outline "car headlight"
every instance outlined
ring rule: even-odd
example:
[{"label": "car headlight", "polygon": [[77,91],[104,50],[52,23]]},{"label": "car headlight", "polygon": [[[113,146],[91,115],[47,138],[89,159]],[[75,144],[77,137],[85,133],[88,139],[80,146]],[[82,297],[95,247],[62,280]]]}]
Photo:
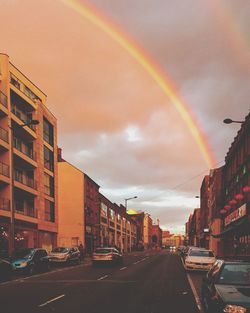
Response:
[{"label": "car headlight", "polygon": [[228,313],[246,313],[247,311],[247,309],[241,306],[233,305],[226,305],[224,309],[223,308],[223,312]]},{"label": "car headlight", "polygon": [[22,262],[21,264],[20,262],[20,267],[26,267],[28,263],[26,262]]}]

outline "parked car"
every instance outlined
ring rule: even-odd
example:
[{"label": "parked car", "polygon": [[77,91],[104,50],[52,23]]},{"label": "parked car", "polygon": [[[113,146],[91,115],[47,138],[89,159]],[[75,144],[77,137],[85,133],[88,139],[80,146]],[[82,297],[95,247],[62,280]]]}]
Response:
[{"label": "parked car", "polygon": [[30,275],[34,274],[36,272],[49,270],[50,266],[48,255],[46,250],[45,249],[37,248],[27,248],[25,249],[17,250],[12,254],[11,261],[13,268],[15,271],[24,272],[28,273]]},{"label": "parked car", "polygon": [[50,261],[56,263],[63,263],[67,264],[74,263],[80,264],[81,259],[81,255],[79,249],[76,247],[57,247],[53,249],[49,255]]},{"label": "parked car", "polygon": [[118,264],[122,264],[123,262],[123,257],[122,255],[116,248],[112,247],[105,247],[103,248],[97,248],[93,254],[92,259],[92,265],[94,266],[98,264],[105,263]]},{"label": "parked car", "polygon": [[218,260],[207,274],[205,278],[203,278],[201,293],[204,306],[207,313],[246,313],[250,312],[250,262]]},{"label": "parked car", "polygon": [[216,260],[215,256],[212,250],[200,249],[194,248],[196,249],[189,249],[188,253],[185,259],[185,266],[186,270],[208,270],[212,267]]},{"label": "parked car", "polygon": [[2,259],[0,259],[0,281],[10,280],[9,279],[11,278],[13,269],[11,263],[6,260]]}]

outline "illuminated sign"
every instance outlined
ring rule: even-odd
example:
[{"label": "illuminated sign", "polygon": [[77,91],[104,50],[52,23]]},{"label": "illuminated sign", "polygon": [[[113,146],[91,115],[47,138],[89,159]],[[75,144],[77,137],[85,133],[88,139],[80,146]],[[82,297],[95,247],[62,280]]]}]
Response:
[{"label": "illuminated sign", "polygon": [[225,225],[226,226],[235,221],[246,215],[247,210],[246,209],[246,204],[243,205],[231,213],[227,216],[226,215],[224,223]]}]

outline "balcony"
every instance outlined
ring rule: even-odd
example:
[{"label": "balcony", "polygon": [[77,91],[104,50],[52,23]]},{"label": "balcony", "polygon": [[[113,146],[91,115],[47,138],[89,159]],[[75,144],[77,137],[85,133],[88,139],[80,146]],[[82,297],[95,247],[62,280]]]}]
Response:
[{"label": "balcony", "polygon": [[0,128],[0,139],[6,142],[7,144],[9,142],[8,135],[8,131],[4,129],[1,127]]},{"label": "balcony", "polygon": [[7,176],[5,177],[10,177],[10,175],[9,166],[6,164],[2,162],[0,162],[0,175]]},{"label": "balcony", "polygon": [[5,198],[0,198],[0,210],[9,211],[10,211],[10,200]]},{"label": "balcony", "polygon": [[15,213],[30,217],[37,218],[37,209],[33,208],[35,207],[30,207],[26,205],[25,207],[24,202],[21,201],[21,202],[16,201],[14,206],[15,208]]},{"label": "balcony", "polygon": [[20,183],[33,189],[37,190],[37,181],[23,173],[19,170],[18,169],[14,169],[14,180]]},{"label": "balcony", "polygon": [[23,124],[28,124],[27,127],[28,127],[35,132],[36,130],[35,125],[29,124],[32,119],[32,116],[27,114],[19,109],[17,106],[12,104],[11,107],[11,111],[17,118],[18,116],[18,119],[22,121]]},{"label": "balcony", "polygon": [[7,96],[1,91],[0,92],[0,103],[7,108],[8,108]]},{"label": "balcony", "polygon": [[36,161],[36,156],[35,152],[34,152],[32,147],[29,146],[20,139],[16,137],[14,137],[13,140],[13,144],[16,149],[24,154],[33,160]]},{"label": "balcony", "polygon": [[41,100],[37,95],[33,93],[33,91],[22,82],[13,74],[11,73],[10,81],[11,87],[12,90],[28,104],[32,106],[35,110],[36,108],[36,106],[34,102],[36,100]]}]

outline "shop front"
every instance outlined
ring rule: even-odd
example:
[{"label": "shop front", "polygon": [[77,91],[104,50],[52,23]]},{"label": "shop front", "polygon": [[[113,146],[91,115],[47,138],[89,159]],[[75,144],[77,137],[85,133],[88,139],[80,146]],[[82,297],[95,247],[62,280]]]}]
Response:
[{"label": "shop front", "polygon": [[1,220],[0,225],[0,257],[7,257],[9,254],[9,247],[10,229],[10,225],[6,222],[2,222]]},{"label": "shop front", "polygon": [[221,233],[217,235],[212,235],[216,238],[221,238],[223,249],[223,257],[240,257],[244,258],[250,256],[250,222],[249,207],[249,203],[246,203],[241,206],[233,211],[228,215],[224,219],[224,227]]}]

